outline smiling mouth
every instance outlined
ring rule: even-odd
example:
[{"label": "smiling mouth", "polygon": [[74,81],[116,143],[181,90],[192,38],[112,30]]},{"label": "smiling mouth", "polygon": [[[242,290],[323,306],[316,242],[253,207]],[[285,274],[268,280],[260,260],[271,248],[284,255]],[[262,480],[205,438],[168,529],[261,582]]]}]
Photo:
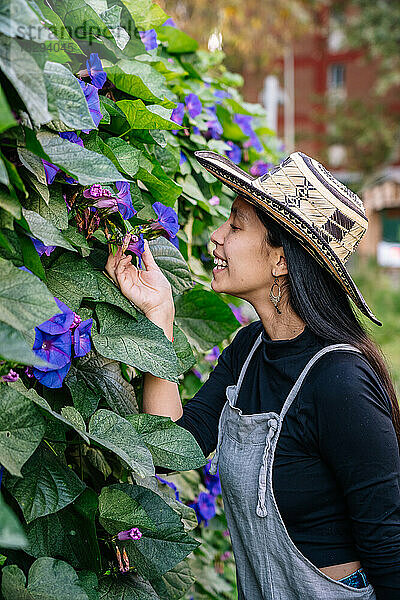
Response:
[{"label": "smiling mouth", "polygon": [[226,269],[228,265],[226,261],[218,258],[214,258],[214,262],[215,266],[213,270],[213,272],[221,271],[222,270]]}]

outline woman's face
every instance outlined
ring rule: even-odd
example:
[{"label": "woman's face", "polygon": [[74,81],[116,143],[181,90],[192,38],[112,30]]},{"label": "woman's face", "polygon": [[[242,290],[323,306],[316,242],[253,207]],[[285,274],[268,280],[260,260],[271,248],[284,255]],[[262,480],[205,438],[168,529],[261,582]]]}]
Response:
[{"label": "woman's face", "polygon": [[272,253],[265,242],[266,228],[257,217],[254,207],[240,196],[237,196],[233,203],[230,216],[221,226],[212,233],[211,240],[216,246],[213,253],[215,258],[223,259],[223,268],[216,264],[213,270],[212,289],[216,292],[223,292],[247,300],[252,303],[265,299],[268,295],[265,291],[270,289],[274,279],[272,274],[274,257],[278,252],[271,248]]}]

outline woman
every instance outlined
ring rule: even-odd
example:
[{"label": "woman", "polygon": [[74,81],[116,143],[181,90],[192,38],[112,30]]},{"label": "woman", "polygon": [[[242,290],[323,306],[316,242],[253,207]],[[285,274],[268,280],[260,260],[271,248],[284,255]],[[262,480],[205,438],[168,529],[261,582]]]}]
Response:
[{"label": "woman", "polygon": [[[260,319],[239,331],[232,343],[225,349],[209,379],[182,410],[177,385],[146,373],[144,384],[143,411],[167,416],[192,432],[206,456],[216,448],[212,465],[215,472],[218,465],[223,497],[236,562],[239,598],[249,600],[303,600],[400,599],[400,573],[399,408],[391,381],[382,358],[353,313],[348,297],[374,322],[379,324],[343,265],[366,231],[367,222],[361,201],[314,160],[301,153],[295,153],[264,176],[254,179],[226,158],[210,151],[196,152],[196,158],[210,172],[237,192],[229,219],[212,233],[211,240],[215,245],[212,289],[250,301]],[[146,241],[143,259],[146,271],[139,271],[130,264],[131,257],[110,257],[106,268],[124,294],[172,339],[174,309],[170,286],[155,262]]]}]

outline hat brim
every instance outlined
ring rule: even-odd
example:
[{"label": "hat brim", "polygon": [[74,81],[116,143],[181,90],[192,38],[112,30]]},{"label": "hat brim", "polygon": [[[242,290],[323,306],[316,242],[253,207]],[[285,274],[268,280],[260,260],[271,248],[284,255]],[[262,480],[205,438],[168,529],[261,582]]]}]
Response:
[{"label": "hat brim", "polygon": [[330,272],[335,279],[339,283],[363,314],[376,324],[381,326],[383,324],[373,314],[343,263],[318,231],[287,206],[254,185],[256,178],[241,169],[227,157],[210,151],[196,151],[194,154],[199,163],[209,172],[234,191],[241,195],[252,204],[260,208],[292,234],[315,259],[319,264]]}]

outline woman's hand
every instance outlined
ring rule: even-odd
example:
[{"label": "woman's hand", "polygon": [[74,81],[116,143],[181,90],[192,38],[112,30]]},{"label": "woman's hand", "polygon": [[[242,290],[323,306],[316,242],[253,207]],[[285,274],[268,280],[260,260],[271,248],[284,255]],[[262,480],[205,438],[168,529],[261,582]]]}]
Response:
[{"label": "woman's hand", "polygon": [[105,269],[112,279],[120,288],[123,294],[150,319],[153,320],[152,315],[163,315],[165,319],[174,318],[174,307],[171,288],[170,284],[158,266],[153,257],[147,240],[144,240],[144,250],[141,257],[146,270],[140,270],[131,264],[132,256],[123,255],[120,247],[115,255],[109,254]]}]

